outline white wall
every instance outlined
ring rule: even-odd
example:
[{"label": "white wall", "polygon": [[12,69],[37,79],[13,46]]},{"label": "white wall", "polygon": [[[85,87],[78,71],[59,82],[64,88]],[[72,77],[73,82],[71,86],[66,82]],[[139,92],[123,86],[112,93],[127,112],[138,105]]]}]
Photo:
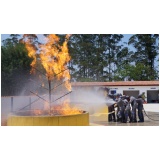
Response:
[{"label": "white wall", "polygon": [[147,90],[159,90],[159,86],[110,86],[110,88],[109,86],[110,90],[116,90],[116,93],[120,93],[123,94],[123,91],[126,90],[130,91],[139,90],[139,93],[145,92],[146,98],[147,96]]}]

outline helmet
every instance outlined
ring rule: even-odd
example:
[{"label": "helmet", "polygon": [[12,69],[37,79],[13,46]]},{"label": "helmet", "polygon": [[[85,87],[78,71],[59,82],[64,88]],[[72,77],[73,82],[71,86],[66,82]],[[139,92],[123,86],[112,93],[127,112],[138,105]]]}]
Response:
[{"label": "helmet", "polygon": [[123,95],[121,93],[117,93],[116,96],[119,97]]},{"label": "helmet", "polygon": [[131,96],[130,99],[131,104],[135,98],[136,97]]},{"label": "helmet", "polygon": [[142,98],[142,97],[141,93],[139,96],[138,94],[138,98]]}]

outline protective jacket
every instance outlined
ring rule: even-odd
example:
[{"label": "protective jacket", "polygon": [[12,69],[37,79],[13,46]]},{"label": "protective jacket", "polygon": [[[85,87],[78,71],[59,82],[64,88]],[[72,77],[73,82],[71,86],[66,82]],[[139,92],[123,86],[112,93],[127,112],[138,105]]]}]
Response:
[{"label": "protective jacket", "polygon": [[143,109],[143,99],[142,98],[138,98],[137,100],[136,98],[136,101],[138,105],[138,114],[139,122],[144,122]]}]

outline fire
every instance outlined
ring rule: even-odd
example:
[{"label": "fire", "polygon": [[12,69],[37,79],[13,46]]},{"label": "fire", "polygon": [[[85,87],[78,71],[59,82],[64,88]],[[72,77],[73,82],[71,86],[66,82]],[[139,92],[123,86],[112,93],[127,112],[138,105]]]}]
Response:
[{"label": "fire", "polygon": [[[39,46],[40,52],[40,59],[41,63],[44,68],[46,72],[46,76],[48,79],[49,80],[53,80],[55,75],[59,79],[64,79],[65,81],[65,86],[70,92],[71,90],[71,85],[69,81],[70,79],[70,74],[68,69],[67,68],[67,64],[70,60],[71,59],[68,52],[68,48],[67,45],[69,38],[72,35],[66,35],[65,40],[62,46],[60,46],[59,41],[60,40],[59,37],[54,34],[51,34],[46,37],[46,43]],[[29,39],[23,41],[25,44],[26,48],[28,51],[28,56],[34,59],[33,60],[31,63],[31,68],[32,66],[31,73],[35,70],[35,66],[37,61],[36,54],[36,49],[31,40]]]},{"label": "fire", "polygon": [[62,46],[59,45],[59,37],[54,34],[50,34],[46,39],[46,43],[40,46],[41,52],[40,51],[40,56],[41,62],[43,66],[46,71],[46,75],[49,80],[52,80],[56,74],[57,76],[57,78],[60,79],[62,78],[65,79],[65,84],[66,88],[70,91],[71,89],[71,85],[67,82],[71,79],[70,78],[69,70],[67,70],[67,66],[66,66],[69,61],[70,61],[70,57],[68,51],[67,43],[68,41],[69,35],[67,35],[65,40]]},{"label": "fire", "polygon": [[36,109],[37,110],[33,110],[34,115],[38,116],[36,115],[42,115],[42,110]]},{"label": "fire", "polygon": [[[66,99],[66,101],[65,99],[61,105],[59,103],[59,105],[57,104],[56,106],[52,106],[50,111],[49,103],[45,102],[44,105],[44,111],[48,113],[49,114],[54,115],[58,115],[56,114],[61,115],[67,115],[80,114],[81,112],[81,110],[79,108],[75,107],[71,107],[70,104],[69,99]],[[39,114],[37,114],[41,112],[36,111],[36,113],[35,111],[36,115],[40,115]],[[41,111],[42,115],[43,113]]]},{"label": "fire", "polygon": [[81,112],[81,110],[79,108],[75,107],[70,107],[69,99],[66,99],[63,103],[61,107],[59,106],[55,108],[57,112],[58,112],[62,115],[67,115],[80,114]]},{"label": "fire", "polygon": [[32,69],[31,68],[31,73],[32,73],[36,70],[34,68],[36,64],[36,50],[34,46],[32,45],[30,40],[27,40],[25,43],[26,48],[28,51],[28,56],[31,58],[33,58],[33,60],[30,65],[31,65]]},{"label": "fire", "polygon": [[[61,46],[60,44],[60,40],[58,36],[54,34],[51,34],[46,37],[46,42],[43,44],[39,45],[39,47],[40,55],[39,53],[40,61],[46,72],[46,76],[49,82],[51,82],[55,77],[59,80],[63,80],[66,88],[67,88],[68,91],[71,91],[70,74],[68,68],[67,70],[67,65],[71,58],[68,51],[68,47],[67,45],[69,38],[72,35],[66,35],[65,40]],[[64,100],[62,104],[63,105],[51,106],[51,99],[49,102],[44,104],[44,110],[47,110],[48,113],[52,115],[53,114],[58,113],[62,115],[80,114],[82,112],[76,107],[71,107],[70,104],[69,99]],[[25,44],[28,51],[28,56],[33,58],[31,65],[33,71],[36,64],[36,51],[34,47],[32,45],[30,41],[26,41]],[[39,111],[35,111],[35,113],[36,115],[43,114],[43,113]],[[44,83],[43,82],[42,87],[44,87]]]}]

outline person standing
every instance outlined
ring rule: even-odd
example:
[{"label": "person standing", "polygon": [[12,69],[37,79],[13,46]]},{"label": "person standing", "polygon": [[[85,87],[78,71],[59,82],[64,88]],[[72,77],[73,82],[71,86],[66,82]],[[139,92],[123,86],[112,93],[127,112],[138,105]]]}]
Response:
[{"label": "person standing", "polygon": [[125,96],[124,102],[125,106],[125,112],[124,110],[125,117],[125,121],[123,122],[127,123],[129,117],[129,121],[131,124],[132,120],[131,112],[130,101],[130,97],[129,96]]},{"label": "person standing", "polygon": [[111,121],[116,122],[115,111],[115,109],[116,103],[111,105],[108,107],[108,121],[111,122]]},{"label": "person standing", "polygon": [[136,99],[136,101],[138,105],[138,115],[139,121],[137,122],[144,122],[143,109],[143,102],[144,102],[141,95],[140,96],[139,94],[138,99]]},{"label": "person standing", "polygon": [[132,121],[133,123],[137,122],[137,118],[136,113],[137,105],[136,98],[132,96],[130,97],[130,101],[132,108],[131,112],[132,116]]},{"label": "person standing", "polygon": [[114,101],[112,102],[114,102],[116,103],[110,104],[108,107],[108,121],[110,122],[114,121],[112,122],[116,122],[115,109],[115,108],[117,105],[118,104],[115,102],[114,98],[114,95],[110,94],[107,95],[107,100],[109,100],[109,99]]},{"label": "person standing", "polygon": [[125,123],[125,113],[124,115],[125,107],[124,100],[122,99],[122,95],[121,94],[117,94],[116,96],[117,108],[117,121],[120,122]]},{"label": "person standing", "polygon": [[146,99],[145,92],[141,92],[143,93],[139,94],[139,97],[141,97],[143,101],[143,103],[147,103],[145,99]]}]

